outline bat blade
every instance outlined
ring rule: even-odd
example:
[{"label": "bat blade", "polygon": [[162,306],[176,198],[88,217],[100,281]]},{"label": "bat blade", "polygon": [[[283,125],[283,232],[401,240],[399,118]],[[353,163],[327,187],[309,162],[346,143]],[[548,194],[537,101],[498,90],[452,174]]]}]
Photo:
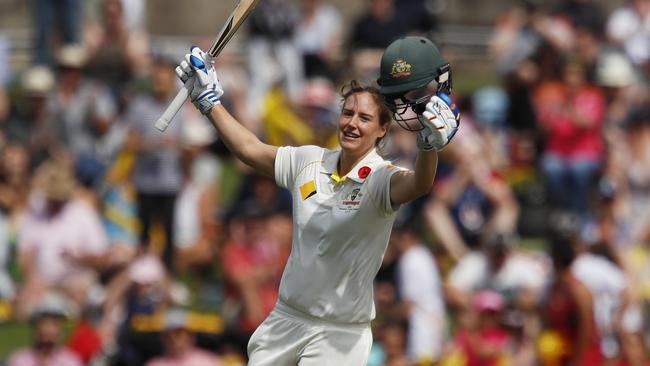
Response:
[{"label": "bat blade", "polygon": [[[253,10],[260,0],[241,0],[237,5],[222,28],[214,43],[209,49],[208,54],[213,58],[217,57]],[[175,97],[170,103],[159,119],[155,122],[155,128],[163,133],[169,125],[171,121],[183,105],[190,91],[191,84],[187,81],[181,88]]]}]

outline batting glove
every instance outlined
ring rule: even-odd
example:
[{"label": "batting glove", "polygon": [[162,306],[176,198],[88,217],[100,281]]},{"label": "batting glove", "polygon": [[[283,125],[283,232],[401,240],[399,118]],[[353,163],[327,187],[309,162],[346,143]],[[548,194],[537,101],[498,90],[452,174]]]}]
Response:
[{"label": "batting glove", "polygon": [[210,57],[198,47],[194,46],[190,51],[175,69],[177,75],[183,83],[192,78],[194,79],[190,95],[191,101],[202,114],[206,114],[216,105],[221,103],[220,98],[224,92],[217,75]]},{"label": "batting glove", "polygon": [[451,140],[458,130],[460,123],[460,115],[454,101],[447,94],[441,93],[437,95],[432,96],[423,113],[419,118],[425,128],[417,133],[417,147],[421,150],[429,151],[435,149],[438,151],[442,150]]}]

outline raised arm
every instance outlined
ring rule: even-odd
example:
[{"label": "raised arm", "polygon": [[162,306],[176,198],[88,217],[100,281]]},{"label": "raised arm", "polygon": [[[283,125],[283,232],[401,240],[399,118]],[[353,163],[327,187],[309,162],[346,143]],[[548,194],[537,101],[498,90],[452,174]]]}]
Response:
[{"label": "raised arm", "polygon": [[206,115],[217,130],[221,139],[235,156],[243,162],[252,167],[262,174],[270,177],[274,177],[274,163],[278,147],[266,144],[260,141],[257,136],[243,126],[219,103]]},{"label": "raised arm", "polygon": [[449,107],[454,104],[447,95],[441,94],[432,96],[424,111],[419,118],[424,128],[418,132],[417,139],[418,153],[414,171],[402,172],[394,174],[391,179],[391,200],[393,205],[399,205],[410,201],[429,192],[432,186],[436,171],[438,158],[437,152],[446,146],[451,141],[457,130],[460,122],[460,118],[457,109]]},{"label": "raised arm", "polygon": [[205,53],[197,47],[193,47],[190,54],[186,55],[184,59],[176,69],[176,73],[183,82],[194,77],[194,82],[190,97],[193,103],[211,122],[218,132],[220,138],[236,157],[266,176],[274,177],[274,164],[277,147],[263,143],[257,137],[234,118],[222,105],[220,99],[224,92],[211,62]]}]

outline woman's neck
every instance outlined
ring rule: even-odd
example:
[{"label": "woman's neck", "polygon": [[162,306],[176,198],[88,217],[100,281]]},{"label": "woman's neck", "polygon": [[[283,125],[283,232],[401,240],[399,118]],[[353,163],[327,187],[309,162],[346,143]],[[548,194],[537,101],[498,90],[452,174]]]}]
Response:
[{"label": "woman's neck", "polygon": [[352,169],[358,163],[374,149],[371,149],[360,155],[354,155],[350,153],[346,153],[346,151],[342,150],[339,158],[338,167],[338,174],[342,177],[347,175]]}]

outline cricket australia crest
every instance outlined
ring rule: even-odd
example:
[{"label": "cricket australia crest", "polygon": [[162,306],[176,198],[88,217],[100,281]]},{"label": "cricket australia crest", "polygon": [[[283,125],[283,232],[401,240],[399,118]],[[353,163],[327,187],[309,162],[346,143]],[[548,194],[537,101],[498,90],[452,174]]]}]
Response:
[{"label": "cricket australia crest", "polygon": [[392,66],[391,75],[393,78],[397,78],[409,76],[411,75],[411,70],[412,66],[408,63],[402,59],[398,59]]},{"label": "cricket australia crest", "polygon": [[364,194],[362,193],[360,188],[354,188],[338,206],[339,210],[350,212],[359,210],[361,203],[361,199]]}]

